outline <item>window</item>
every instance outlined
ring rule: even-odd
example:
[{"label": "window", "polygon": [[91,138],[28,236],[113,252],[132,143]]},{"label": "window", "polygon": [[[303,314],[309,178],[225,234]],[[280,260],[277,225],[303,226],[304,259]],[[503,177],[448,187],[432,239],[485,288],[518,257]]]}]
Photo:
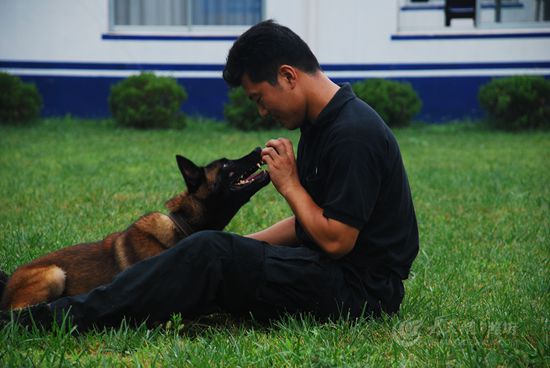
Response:
[{"label": "window", "polygon": [[249,26],[261,21],[263,4],[262,0],[111,0],[111,30],[168,30],[172,31],[183,30],[190,30],[207,26],[211,28],[221,27],[225,28],[235,26]]},{"label": "window", "polygon": [[534,28],[550,26],[550,0],[401,0],[399,12],[399,31],[461,30],[487,28]]},{"label": "window", "polygon": [[198,25],[252,25],[261,21],[261,1],[255,0],[192,0],[193,24]]},{"label": "window", "polygon": [[481,0],[477,6],[477,11],[480,15],[478,22],[478,27],[498,28],[503,27],[508,28],[531,27],[550,26],[550,0]]}]

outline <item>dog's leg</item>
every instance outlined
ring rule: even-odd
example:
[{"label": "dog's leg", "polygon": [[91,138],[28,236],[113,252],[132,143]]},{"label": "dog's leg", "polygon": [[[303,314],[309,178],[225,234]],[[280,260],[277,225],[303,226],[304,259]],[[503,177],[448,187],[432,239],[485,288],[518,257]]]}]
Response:
[{"label": "dog's leg", "polygon": [[8,309],[17,309],[36,304],[53,300],[59,297],[63,292],[65,288],[65,282],[66,276],[64,271],[57,266],[53,265],[47,266],[29,267],[16,270],[8,281],[1,303],[2,307]]}]

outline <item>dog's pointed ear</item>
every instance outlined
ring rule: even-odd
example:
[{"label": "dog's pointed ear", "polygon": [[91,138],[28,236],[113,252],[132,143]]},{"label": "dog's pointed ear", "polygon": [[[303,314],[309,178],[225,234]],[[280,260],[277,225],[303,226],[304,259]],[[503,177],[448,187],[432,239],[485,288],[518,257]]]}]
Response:
[{"label": "dog's pointed ear", "polygon": [[189,193],[195,192],[200,186],[204,180],[204,174],[202,169],[194,164],[192,161],[180,155],[176,155],[176,159],[178,164],[179,169],[185,181]]}]

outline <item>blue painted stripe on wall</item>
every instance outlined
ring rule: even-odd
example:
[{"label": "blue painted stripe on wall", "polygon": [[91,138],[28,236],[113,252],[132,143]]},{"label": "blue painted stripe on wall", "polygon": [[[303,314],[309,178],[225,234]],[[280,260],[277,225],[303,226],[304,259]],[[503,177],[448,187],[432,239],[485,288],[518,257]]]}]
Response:
[{"label": "blue painted stripe on wall", "polygon": [[407,6],[403,6],[399,9],[402,11],[429,11],[438,10],[436,11],[444,10],[444,5],[423,5],[425,6],[419,5],[405,5]]},{"label": "blue painted stripe on wall", "polygon": [[418,70],[470,70],[513,69],[549,68],[550,68],[550,61],[537,61],[535,62],[510,62],[474,63],[432,63],[426,64],[422,63],[400,64],[342,64],[322,65],[324,71],[397,71],[401,70],[405,71]]},{"label": "blue painted stripe on wall", "polygon": [[452,40],[475,39],[513,39],[536,38],[550,38],[550,32],[531,32],[529,33],[481,33],[473,34],[469,33],[459,34],[433,34],[411,35],[401,35],[397,34],[391,36],[391,40],[399,41],[420,40]]},{"label": "blue painted stripe on wall", "polygon": [[[445,9],[445,5],[441,4],[442,5],[405,5],[400,8],[401,11],[433,11],[435,10],[440,11]],[[515,4],[502,4],[501,7],[503,9],[520,9],[524,8],[524,3],[517,3]],[[495,9],[497,5],[493,4],[481,4],[482,9]]]},{"label": "blue painted stripe on wall", "polygon": [[188,36],[152,35],[127,35],[107,34],[103,34],[102,37],[103,40],[120,40],[143,41],[235,41],[239,36]]},{"label": "blue painted stripe on wall", "polygon": [[[43,116],[62,116],[68,114],[80,117],[98,118],[110,116],[108,100],[111,85],[123,78],[101,77],[64,77],[42,76],[22,76],[23,80],[36,84],[44,100]],[[440,122],[467,117],[480,117],[482,113],[477,102],[477,95],[480,86],[489,81],[492,77],[418,77],[416,78],[401,78],[393,79],[411,83],[423,101],[423,107],[416,119],[428,122]],[[182,84],[188,92],[189,98],[183,105],[182,110],[189,114],[198,114],[217,119],[223,119],[223,107],[227,100],[227,94],[228,88],[222,79],[213,78],[181,78],[177,81]],[[347,79],[335,78],[335,82],[353,82],[359,79]]]},{"label": "blue painted stripe on wall", "polygon": [[[94,118],[102,118],[110,116],[108,101],[111,86],[124,78],[102,77],[43,76],[22,76],[21,79],[35,84],[42,95],[44,107],[41,113],[44,116],[62,116],[69,114],[79,117]],[[203,78],[185,78],[176,80],[183,85],[188,94],[188,100],[182,105],[182,110],[189,114],[198,114],[219,119],[223,119],[223,105],[226,101],[228,88],[222,79]]]},{"label": "blue painted stripe on wall", "polygon": [[[112,71],[147,70],[180,71],[223,71],[224,64],[173,64],[127,63],[53,62],[15,61],[0,61],[0,68],[37,69],[55,69],[78,70],[108,70]],[[531,62],[517,62],[465,63],[428,63],[392,64],[322,64],[323,71],[397,71],[401,70],[405,71],[418,70],[441,70],[512,69],[550,68],[550,61],[535,61]]]},{"label": "blue painted stripe on wall", "polygon": [[103,63],[81,62],[47,62],[25,61],[0,61],[0,68],[42,69],[55,69],[78,70],[108,70],[112,71],[129,70],[159,70],[182,71],[222,71],[224,66],[220,64],[161,64],[139,63]]}]

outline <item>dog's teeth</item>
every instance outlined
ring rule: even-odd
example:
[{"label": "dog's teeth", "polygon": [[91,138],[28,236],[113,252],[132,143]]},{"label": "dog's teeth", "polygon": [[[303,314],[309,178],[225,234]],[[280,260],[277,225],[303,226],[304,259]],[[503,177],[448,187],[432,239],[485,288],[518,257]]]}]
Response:
[{"label": "dog's teeth", "polygon": [[248,184],[254,180],[242,179],[244,180],[240,180],[237,184],[238,185],[243,185]]}]

